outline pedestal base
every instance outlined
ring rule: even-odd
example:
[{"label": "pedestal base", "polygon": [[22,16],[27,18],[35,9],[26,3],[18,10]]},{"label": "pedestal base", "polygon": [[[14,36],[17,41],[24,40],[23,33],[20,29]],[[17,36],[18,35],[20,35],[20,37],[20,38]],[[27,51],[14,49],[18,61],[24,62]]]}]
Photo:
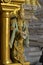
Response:
[{"label": "pedestal base", "polygon": [[[21,63],[13,63],[11,64],[4,64],[7,65],[22,65]],[[23,65],[31,65],[30,64],[30,62],[25,62]],[[1,65],[3,65],[2,63]]]}]

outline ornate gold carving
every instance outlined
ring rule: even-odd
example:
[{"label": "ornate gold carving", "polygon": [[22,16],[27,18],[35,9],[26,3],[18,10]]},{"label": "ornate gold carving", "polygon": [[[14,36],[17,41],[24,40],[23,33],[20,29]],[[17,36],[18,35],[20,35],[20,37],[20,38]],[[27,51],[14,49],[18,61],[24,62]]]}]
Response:
[{"label": "ornate gold carving", "polygon": [[[14,2],[16,2],[16,4],[12,4],[11,0],[1,0],[3,2],[1,3],[1,9],[2,9],[1,11],[2,11],[2,20],[1,20],[1,23],[2,23],[2,30],[3,32],[2,32],[2,39],[1,39],[1,50],[2,52],[1,52],[1,62],[2,62],[2,64],[4,64],[4,65],[22,65],[21,63],[13,63],[10,61],[10,49],[9,49],[9,41],[10,41],[10,14],[11,12],[14,12],[15,15],[17,16],[17,12],[20,9],[20,4],[24,3],[24,0],[16,0]],[[24,65],[30,65],[30,62],[24,62]],[[20,40],[18,41],[19,43],[23,43]],[[17,3],[20,3],[19,5]],[[22,39],[22,40],[24,40]],[[19,49],[19,50],[21,50]],[[13,1],[13,0],[12,1]],[[20,21],[20,20],[19,20]],[[23,51],[23,50],[22,50]],[[18,54],[19,55],[19,54]],[[20,60],[20,59],[19,59]],[[22,60],[21,61],[22,61]],[[11,64],[10,64],[11,63]]]}]

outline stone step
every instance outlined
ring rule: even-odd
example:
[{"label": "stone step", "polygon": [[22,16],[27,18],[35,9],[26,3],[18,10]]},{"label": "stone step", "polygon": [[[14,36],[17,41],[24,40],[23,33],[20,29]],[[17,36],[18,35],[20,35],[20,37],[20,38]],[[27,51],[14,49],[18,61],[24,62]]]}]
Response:
[{"label": "stone step", "polygon": [[27,51],[29,52],[26,51],[24,54],[29,57],[41,56],[42,55],[42,51],[36,51],[38,50],[34,51],[29,51],[31,52]]},{"label": "stone step", "polygon": [[42,51],[37,47],[28,47],[30,48],[25,47],[24,55],[25,57],[25,61],[28,61],[32,63],[37,62],[38,62],[42,54]]}]

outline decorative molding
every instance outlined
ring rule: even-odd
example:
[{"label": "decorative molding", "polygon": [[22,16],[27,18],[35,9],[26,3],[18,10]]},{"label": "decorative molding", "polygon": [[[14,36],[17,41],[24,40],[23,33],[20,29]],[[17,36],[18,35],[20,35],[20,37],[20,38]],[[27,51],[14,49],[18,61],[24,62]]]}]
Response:
[{"label": "decorative molding", "polygon": [[10,0],[0,0],[5,3],[10,3],[12,1]]},{"label": "decorative molding", "polygon": [[2,10],[7,11],[14,11],[14,9],[17,9],[21,7],[18,5],[16,5],[8,3],[7,4],[5,3],[1,3]]}]

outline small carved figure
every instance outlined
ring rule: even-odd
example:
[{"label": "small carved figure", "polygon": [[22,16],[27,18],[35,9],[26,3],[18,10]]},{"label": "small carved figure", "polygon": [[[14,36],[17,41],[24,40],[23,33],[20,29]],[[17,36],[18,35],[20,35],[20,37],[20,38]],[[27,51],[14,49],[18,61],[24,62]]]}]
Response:
[{"label": "small carved figure", "polygon": [[11,54],[11,58],[14,63],[15,61],[15,59],[19,62],[23,64],[25,60],[24,53],[24,46],[29,47],[29,37],[28,28],[27,24],[28,24],[24,19],[24,9],[22,9],[22,6],[21,8],[18,12],[18,15],[16,19],[15,15],[12,19],[13,23],[12,24],[13,29],[14,28],[12,33],[10,42]]},{"label": "small carved figure", "polygon": [[[15,60],[21,63],[24,63],[24,56],[23,56],[24,47],[23,47],[23,37],[21,36],[21,33],[22,33],[22,27],[21,27],[23,23],[22,23],[22,19],[21,18],[19,18],[19,16],[18,17],[14,16],[11,18],[11,22],[14,22],[12,23],[12,27],[13,27],[13,32],[12,32],[11,39],[10,39],[10,49],[11,49],[11,52],[10,53],[11,55],[10,56],[11,56],[12,62],[15,62]],[[20,50],[22,50],[20,51]],[[21,20],[21,21],[20,20]],[[20,22],[20,23],[19,23]]]}]

